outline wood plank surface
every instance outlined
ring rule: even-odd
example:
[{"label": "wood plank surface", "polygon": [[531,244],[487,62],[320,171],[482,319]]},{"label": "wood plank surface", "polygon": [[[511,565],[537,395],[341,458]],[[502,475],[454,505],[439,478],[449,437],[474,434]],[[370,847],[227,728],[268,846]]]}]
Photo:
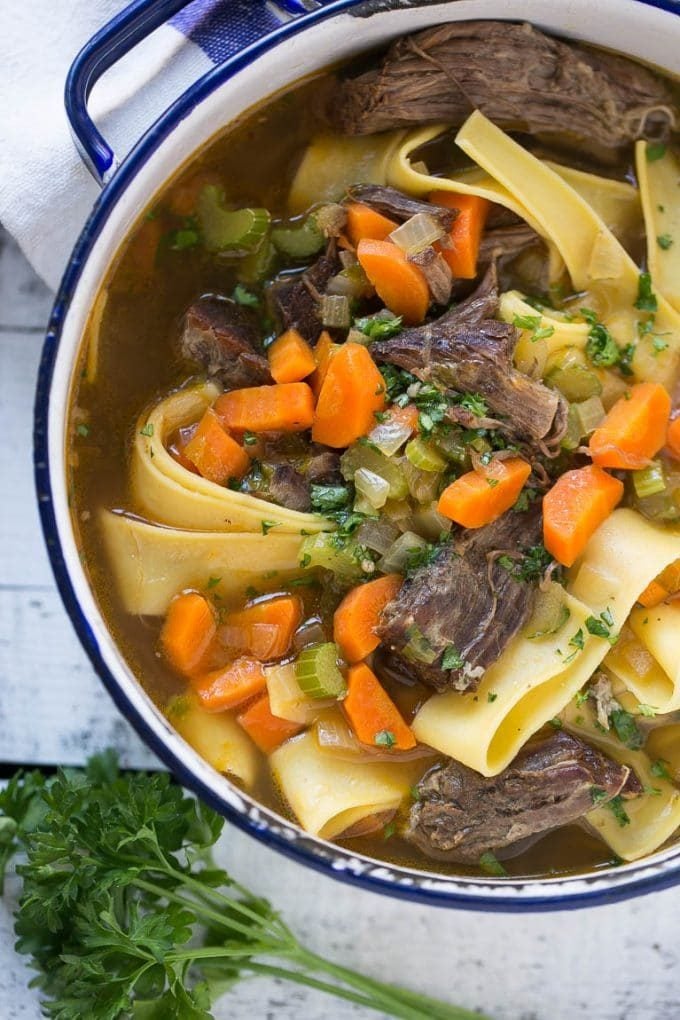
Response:
[{"label": "wood plank surface", "polygon": [[[219,859],[240,880],[272,899],[303,940],[318,952],[387,980],[398,981],[504,1020],[674,1020],[680,1016],[680,892],[673,890],[625,903],[570,913],[495,915],[421,907],[343,886],[281,857],[229,826],[219,845]],[[88,664],[61,605],[44,552],[33,495],[31,444],[33,391],[43,329],[51,299],[12,244],[0,233],[0,479],[0,762],[79,763],[93,750],[116,745],[127,765],[146,766],[154,760],[115,709]],[[278,1020],[342,1020],[370,1015],[360,1009],[273,982],[244,982],[215,1009],[218,1017]],[[37,996],[26,988],[29,974],[12,949],[11,910],[18,883],[10,877],[5,898],[0,904],[0,1020],[38,1020]]]}]

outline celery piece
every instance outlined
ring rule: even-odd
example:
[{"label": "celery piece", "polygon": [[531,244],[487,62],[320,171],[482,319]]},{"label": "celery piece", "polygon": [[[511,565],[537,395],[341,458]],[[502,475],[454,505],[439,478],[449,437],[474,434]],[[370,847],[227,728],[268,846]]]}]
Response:
[{"label": "celery piece", "polygon": [[389,498],[395,500],[404,499],[409,493],[409,487],[399,459],[386,457],[379,451],[366,444],[360,442],[349,447],[341,457],[341,470],[344,477],[353,481],[358,470],[364,468],[378,475],[389,483]]},{"label": "celery piece", "polygon": [[295,671],[297,682],[301,690],[309,697],[323,699],[344,697],[347,691],[346,681],[338,666],[339,650],[337,644],[330,642],[312,645],[300,652],[295,665]]},{"label": "celery piece", "polygon": [[334,533],[325,532],[307,536],[303,541],[300,548],[300,566],[311,569],[317,567],[325,568],[342,577],[359,579],[361,575],[361,568],[357,558],[357,546],[353,543],[341,546]]},{"label": "celery piece", "polygon": [[546,367],[545,381],[550,385],[560,391],[567,400],[577,402],[582,402],[593,396],[599,395],[602,391],[602,385],[596,373],[588,367],[584,353],[576,348],[569,347],[561,350],[549,358]]},{"label": "celery piece", "polygon": [[435,449],[433,445],[418,437],[411,440],[407,445],[405,449],[405,453],[407,458],[412,465],[420,470],[433,473],[442,471],[447,467],[447,463],[443,456]]},{"label": "celery piece", "polygon": [[284,255],[296,259],[306,259],[319,252],[324,247],[325,239],[314,214],[309,214],[302,222],[294,225],[284,226],[278,225],[272,229],[272,241],[277,250]]},{"label": "celery piece", "polygon": [[246,208],[231,210],[224,207],[224,195],[220,188],[208,184],[200,193],[196,210],[204,246],[208,251],[215,252],[251,253],[259,249],[268,233],[270,222],[270,213],[264,208]]},{"label": "celery piece", "polygon": [[653,461],[646,468],[632,472],[633,483],[637,497],[642,499],[659,494],[665,491],[666,487],[666,481],[662,465],[659,461]]}]

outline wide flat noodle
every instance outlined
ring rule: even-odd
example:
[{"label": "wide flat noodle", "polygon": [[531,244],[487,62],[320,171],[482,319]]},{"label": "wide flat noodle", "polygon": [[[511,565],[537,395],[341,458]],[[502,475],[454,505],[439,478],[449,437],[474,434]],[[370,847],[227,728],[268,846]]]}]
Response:
[{"label": "wide flat noodle", "polygon": [[660,158],[648,159],[646,142],[641,140],[636,143],[636,171],[639,183],[647,238],[647,261],[654,285],[676,311],[680,312],[680,160],[669,147]]},{"label": "wide flat noodle", "polygon": [[537,320],[537,325],[542,331],[553,332],[538,340],[534,340],[534,329],[520,328],[520,336],[514,350],[513,359],[516,367],[530,376],[542,375],[548,356],[566,347],[572,347],[584,351],[588,338],[589,326],[585,323],[568,322],[562,313],[552,310],[539,312],[527,302],[519,291],[514,290],[501,293],[498,314],[500,319],[510,324],[514,324],[516,318],[529,317]]},{"label": "wide flat noodle", "polygon": [[604,731],[596,725],[596,717],[590,699],[581,706],[570,704],[561,717],[566,729],[602,751],[613,759],[632,768],[646,791],[635,799],[624,800],[622,805],[629,820],[628,824],[607,806],[598,807],[586,815],[587,822],[621,859],[628,861],[636,860],[655,851],[669,839],[680,825],[680,791],[675,785],[652,772],[652,761],[643,750],[634,751],[625,747],[612,729]]},{"label": "wide flat noodle", "polygon": [[267,578],[286,580],[303,573],[299,563],[300,537],[295,535],[185,531],[157,526],[123,514],[101,511],[99,521],[114,582],[125,611],[137,615],[164,615],[173,596],[186,589],[204,589],[210,580],[212,592],[222,597],[245,597],[246,588]]},{"label": "wide flat noodle", "polygon": [[416,738],[487,776],[499,774],[512,760],[528,738],[564,708],[603,660],[611,645],[605,639],[589,634],[585,620],[608,610],[613,621],[612,636],[619,632],[637,599],[648,583],[679,557],[680,535],[653,525],[631,509],[616,510],[591,538],[571,585],[566,603],[571,615],[558,633],[536,641],[519,634],[508,646],[498,661],[487,671],[475,695],[452,692],[429,698],[414,720],[413,728]]},{"label": "wide flat noodle", "polygon": [[605,665],[636,697],[639,701],[654,708],[659,713],[664,714],[680,709],[680,603],[674,602],[647,609],[640,607],[633,609],[619,640],[605,659]]},{"label": "wide flat noodle", "polygon": [[216,484],[182,467],[168,452],[164,445],[176,429],[197,421],[221,392],[215,385],[206,383],[178,391],[162,401],[138,421],[134,439],[130,470],[133,511],[146,518],[168,526],[205,531],[262,533],[263,521],[276,522],[276,533],[313,533],[333,529],[334,525],[317,515],[295,511]]},{"label": "wide flat noodle", "polygon": [[644,228],[639,190],[629,183],[582,171],[544,159],[543,164],[553,170],[583,198],[614,235],[627,248],[633,245],[643,237]]},{"label": "wide flat noodle", "polygon": [[[634,308],[638,296],[639,269],[594,209],[564,180],[552,169],[536,158],[476,110],[460,129],[455,141],[465,153],[510,191],[516,200],[525,205],[534,220],[540,224],[540,233],[551,239],[563,258],[575,288],[588,292],[587,303],[595,309],[614,337],[622,344],[633,342],[638,335],[638,322],[648,319]],[[644,336],[637,344],[632,366],[636,378],[659,382],[672,389],[680,358],[680,316],[661,294],[657,294],[658,309],[655,316],[654,335],[662,334],[667,347],[660,351],[654,348],[652,335]]]},{"label": "wide flat noodle", "polygon": [[396,147],[406,134],[403,130],[379,134],[353,137],[322,134],[315,137],[306,150],[292,183],[289,195],[289,210],[292,215],[297,215],[322,202],[335,202],[342,198],[347,188],[358,183],[386,184],[387,170]]},{"label": "wide flat noodle", "polygon": [[360,821],[375,814],[399,808],[423,767],[423,763],[356,763],[341,759],[319,749],[313,733],[309,731],[286,742],[269,757],[275,781],[305,831],[331,840]]},{"label": "wide flat noodle", "polygon": [[233,716],[229,712],[208,713],[201,707],[193,692],[172,701],[168,714],[169,719],[182,737],[198,754],[219,772],[237,778],[248,790],[254,785],[260,768],[260,758],[257,749]]}]

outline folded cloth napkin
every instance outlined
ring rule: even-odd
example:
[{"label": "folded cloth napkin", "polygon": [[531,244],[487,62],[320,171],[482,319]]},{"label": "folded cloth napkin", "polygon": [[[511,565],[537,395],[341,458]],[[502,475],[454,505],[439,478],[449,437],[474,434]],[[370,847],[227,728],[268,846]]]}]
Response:
[{"label": "folded cloth napkin", "polygon": [[[0,35],[0,218],[0,222],[16,238],[32,265],[49,286],[56,289],[73,245],[98,194],[98,186],[83,165],[73,144],[63,104],[64,83],[70,65],[83,44],[126,5],[125,0],[31,0],[12,5]],[[105,74],[93,91],[90,103],[91,114],[119,157],[125,154],[146,129],[191,82],[260,35],[262,28],[275,29],[287,16],[267,0],[194,0],[168,23],[157,30]]]}]

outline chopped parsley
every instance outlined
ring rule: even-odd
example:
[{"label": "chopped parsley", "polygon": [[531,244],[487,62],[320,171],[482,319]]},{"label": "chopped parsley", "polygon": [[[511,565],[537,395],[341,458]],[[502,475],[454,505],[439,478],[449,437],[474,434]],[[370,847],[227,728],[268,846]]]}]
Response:
[{"label": "chopped parsley", "polygon": [[651,275],[647,272],[640,273],[638,284],[638,292],[637,299],[634,306],[639,310],[654,313],[658,310],[658,305],[657,299],[652,289],[652,284]]},{"label": "chopped parsley", "polygon": [[487,698],[488,703],[493,703],[497,699],[498,695],[496,692],[489,692]]},{"label": "chopped parsley", "polygon": [[658,759],[651,763],[651,772],[655,777],[664,779],[669,782],[672,781],[672,777],[669,771],[667,762],[662,759]]},{"label": "chopped parsley", "polygon": [[636,343],[631,342],[620,348],[620,356],[618,366],[618,368],[622,375],[629,376],[633,374],[632,365],[636,349]]},{"label": "chopped parsley", "polygon": [[257,296],[247,289],[246,287],[239,283],[235,287],[232,293],[232,299],[238,304],[243,306],[255,308],[259,306],[260,302]]},{"label": "chopped parsley", "polygon": [[[407,558],[405,568],[406,576],[409,576],[419,569],[432,564],[439,554],[444,543],[427,543],[426,545],[411,548],[407,552]],[[448,533],[445,540],[448,541]]]},{"label": "chopped parsley", "polygon": [[612,710],[610,715],[610,719],[619,740],[627,747],[632,750],[638,750],[644,745],[644,737],[637,725],[634,716],[623,708],[619,707]]},{"label": "chopped parsley", "polygon": [[549,725],[553,727],[553,728],[557,730],[561,730],[563,726],[562,722],[558,717],[554,717],[549,720]]},{"label": "chopped parsley", "polygon": [[499,480],[487,476],[486,480],[489,487],[493,489],[494,488],[499,484]]},{"label": "chopped parsley", "polygon": [[384,826],[383,833],[383,838],[386,840],[390,839],[396,832],[396,824],[393,820]]},{"label": "chopped parsley", "polygon": [[[579,628],[569,641],[569,646],[573,647],[579,650],[584,650],[585,640],[582,628]],[[588,696],[587,692],[582,698],[581,704]]]},{"label": "chopped parsley", "polygon": [[658,336],[654,336],[652,339],[652,343],[653,353],[655,355],[662,352],[668,348],[669,344]]},{"label": "chopped parsley", "polygon": [[206,587],[208,589],[212,589],[218,586],[223,578],[211,576],[208,580]]},{"label": "chopped parsley", "polygon": [[620,795],[617,795],[604,806],[611,811],[619,825],[619,826],[623,827],[630,824],[630,818],[627,813],[624,806],[623,799]]},{"label": "chopped parsley", "polygon": [[508,873],[504,867],[490,850],[480,855],[479,862],[480,869],[490,876],[499,877],[507,877]]},{"label": "chopped parsley", "polygon": [[317,513],[322,514],[326,514],[334,511],[343,510],[349,506],[351,498],[351,494],[349,488],[345,486],[325,485],[318,485],[312,484],[310,487],[310,494],[312,510]]},{"label": "chopped parsley", "polygon": [[620,349],[604,324],[597,322],[590,325],[586,347],[586,354],[592,364],[598,367],[612,367],[619,362],[621,355]]},{"label": "chopped parsley", "polygon": [[198,231],[192,227],[184,227],[171,232],[169,236],[169,242],[171,250],[178,251],[186,250],[194,247],[199,244],[200,238]]},{"label": "chopped parsley", "polygon": [[641,703],[638,706],[639,714],[645,717],[649,717],[651,718],[656,716],[658,709],[653,706]]},{"label": "chopped parsley", "polygon": [[479,394],[470,393],[466,393],[455,399],[455,403],[477,417],[485,417],[488,413],[488,406]]},{"label": "chopped parsley", "polygon": [[374,735],[374,743],[376,746],[390,748],[394,747],[397,742],[396,738],[393,732],[389,730],[381,730]]},{"label": "chopped parsley", "polygon": [[542,544],[527,548],[521,557],[514,559],[507,555],[503,555],[498,558],[498,563],[511,574],[517,581],[530,582],[539,580],[554,559]]},{"label": "chopped parsley", "polygon": [[648,162],[654,162],[664,157],[666,153],[666,144],[659,142],[647,143],[646,150],[646,158]]},{"label": "chopped parsley", "polygon": [[261,593],[258,589],[251,585],[249,585],[245,590],[245,594],[248,599],[253,599],[259,596]]},{"label": "chopped parsley", "polygon": [[79,436],[84,437],[89,436],[90,432],[90,428],[85,424],[80,423],[76,427],[76,432]]},{"label": "chopped parsley", "polygon": [[577,707],[581,707],[588,699],[590,695],[590,692],[587,688],[586,690],[577,692],[575,696],[575,702]]},{"label": "chopped parsley", "polygon": [[592,801],[595,806],[602,804],[608,797],[607,791],[600,787],[596,786],[592,786],[590,789],[590,793]]},{"label": "chopped parsley", "polygon": [[614,622],[610,609],[607,607],[598,617],[590,616],[586,618],[585,625],[589,633],[594,636],[604,638],[611,644],[615,644],[618,639],[618,635],[612,634],[612,629]]},{"label": "chopped parsley", "polygon": [[666,233],[656,237],[657,244],[661,249],[665,251],[669,249],[673,244],[673,239],[670,234]]},{"label": "chopped parsley", "polygon": [[378,315],[376,316],[369,316],[355,319],[353,324],[356,329],[372,339],[388,339],[393,337],[402,331],[402,317],[383,317]]},{"label": "chopped parsley", "polygon": [[541,316],[523,315],[515,315],[513,319],[513,325],[518,328],[531,331],[531,343],[544,339],[548,339],[553,335],[555,330],[553,326],[541,326]]},{"label": "chopped parsley", "polygon": [[151,423],[147,423],[140,431],[140,435],[151,438],[154,434],[154,425]]},{"label": "chopped parsley", "polygon": [[458,669],[462,668],[464,665],[464,661],[461,655],[453,645],[449,645],[445,650],[442,657],[441,668],[445,670]]},{"label": "chopped parsley", "polygon": [[268,520],[261,520],[261,527],[263,535],[267,535],[270,530],[280,524],[280,522]]},{"label": "chopped parsley", "polygon": [[257,444],[258,438],[256,434],[250,431],[245,431],[243,434],[243,444],[246,446],[251,446]]}]

